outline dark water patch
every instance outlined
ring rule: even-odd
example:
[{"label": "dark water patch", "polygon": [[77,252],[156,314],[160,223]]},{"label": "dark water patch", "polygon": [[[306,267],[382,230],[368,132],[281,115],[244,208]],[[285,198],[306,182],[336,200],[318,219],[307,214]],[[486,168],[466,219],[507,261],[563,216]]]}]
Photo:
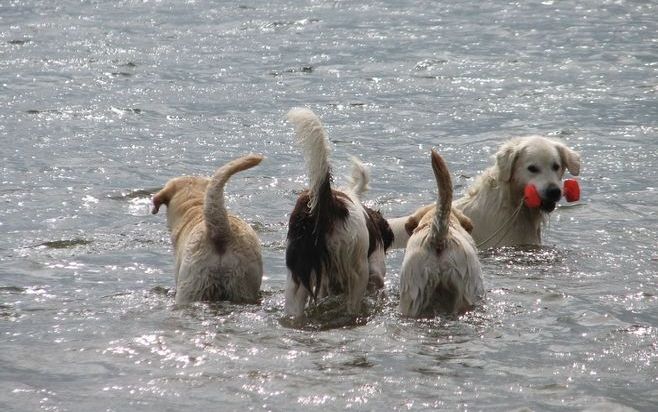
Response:
[{"label": "dark water patch", "polygon": [[7,320],[13,319],[16,317],[17,313],[12,306],[13,305],[4,304],[0,304],[0,319]]},{"label": "dark water patch", "polygon": [[366,355],[361,355],[363,356],[358,356],[351,360],[344,362],[342,362],[342,366],[349,368],[371,368],[377,365],[374,362],[370,361]]},{"label": "dark water patch", "polygon": [[346,107],[357,108],[364,108],[369,106],[369,104],[364,102],[351,102],[346,105],[339,103],[328,103],[327,106],[334,108],[341,109]]},{"label": "dark water patch", "polygon": [[271,70],[270,75],[276,77],[281,76],[285,74],[291,74],[300,73],[309,74],[314,72],[315,68],[310,65],[306,65],[308,66],[304,66],[293,68],[289,68],[282,71],[272,71]]},{"label": "dark water patch", "polygon": [[627,327],[620,328],[616,330],[617,333],[628,334],[639,336],[649,336],[656,335],[657,331],[656,327],[650,325],[634,324]]},{"label": "dark water patch", "polygon": [[135,199],[150,198],[154,194],[161,190],[163,187],[156,187],[158,188],[137,189],[129,191],[123,191],[118,194],[110,194],[106,195],[107,198],[113,200],[122,201]]},{"label": "dark water patch", "polygon": [[[161,286],[154,286],[148,290],[141,293],[140,296],[146,298],[150,296],[161,297],[173,297],[173,289]],[[122,299],[135,297],[137,292],[133,291],[123,291],[107,295],[101,296],[101,299],[115,299],[120,298]]]},{"label": "dark water patch", "polygon": [[73,239],[69,239],[50,241],[44,242],[37,245],[36,247],[45,247],[51,249],[67,249],[76,247],[88,245],[92,243],[92,241],[80,238]]},{"label": "dark water patch", "polygon": [[11,45],[17,45],[21,46],[31,42],[31,39],[11,39],[13,40],[8,40],[7,43]]},{"label": "dark water patch", "polygon": [[150,292],[153,294],[161,296],[168,296],[171,292],[172,294],[172,290],[173,289],[160,286],[156,286],[152,288],[151,287]]},{"label": "dark water patch", "polygon": [[[114,77],[132,77],[133,75],[132,73],[117,71],[119,72],[110,72],[110,75]],[[140,111],[137,113],[141,113],[140,109],[132,109]]]},{"label": "dark water patch", "polygon": [[367,316],[352,315],[347,313],[343,310],[332,312],[322,312],[313,308],[307,310],[306,318],[302,320],[298,319],[291,319],[287,317],[282,317],[279,322],[284,327],[292,329],[297,329],[303,331],[328,331],[338,329],[350,329],[366,325],[368,321]]},{"label": "dark water patch", "polygon": [[30,109],[25,111],[27,112],[25,113],[33,115],[48,114],[62,115],[64,113],[56,109],[44,110]]},{"label": "dark water patch", "polygon": [[303,319],[292,319],[285,317],[281,318],[280,322],[283,326],[295,329],[311,331],[325,331],[335,329],[349,329],[366,325],[372,320],[377,319],[377,315],[383,308],[386,298],[384,292],[371,296],[367,296],[363,301],[362,307],[359,313],[348,313],[344,295],[331,296],[320,299],[316,302],[309,305],[306,309]]},{"label": "dark water patch", "polygon": [[27,290],[27,288],[15,286],[3,286],[5,287],[0,287],[0,293],[16,294],[25,293]]}]

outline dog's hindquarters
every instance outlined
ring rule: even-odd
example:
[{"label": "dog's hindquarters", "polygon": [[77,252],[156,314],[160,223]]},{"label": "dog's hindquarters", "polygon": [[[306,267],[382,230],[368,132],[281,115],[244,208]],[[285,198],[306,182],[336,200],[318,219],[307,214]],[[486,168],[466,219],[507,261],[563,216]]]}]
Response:
[{"label": "dog's hindquarters", "polygon": [[316,298],[344,293],[348,300],[348,311],[355,312],[359,307],[368,282],[368,233],[366,225],[366,214],[357,196],[367,188],[367,175],[362,172],[366,169],[357,170],[354,186],[346,192],[331,189],[331,176],[329,160],[330,148],[321,122],[313,112],[307,109],[295,108],[288,113],[288,120],[294,125],[297,141],[301,143],[309,175],[309,189],[300,195],[290,217],[287,240],[286,263],[289,273],[286,290],[285,313],[296,317],[301,315],[309,298]]},{"label": "dog's hindquarters", "polygon": [[208,236],[220,252],[224,248],[231,235],[231,227],[224,200],[224,189],[225,185],[231,176],[241,171],[248,169],[257,165],[263,160],[263,156],[254,154],[250,154],[233,160],[218,169],[214,174],[206,190],[204,205],[204,217]]}]

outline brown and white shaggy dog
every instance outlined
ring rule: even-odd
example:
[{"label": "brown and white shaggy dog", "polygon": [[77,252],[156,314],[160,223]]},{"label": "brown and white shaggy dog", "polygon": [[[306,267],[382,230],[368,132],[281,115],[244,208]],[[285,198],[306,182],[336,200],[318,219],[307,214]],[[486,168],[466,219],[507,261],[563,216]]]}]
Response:
[{"label": "brown and white shaggy dog", "polygon": [[[541,244],[541,227],[549,213],[553,211],[562,195],[562,179],[566,170],[576,177],[580,172],[580,155],[562,143],[545,137],[534,135],[510,139],[502,145],[494,157],[496,163],[479,175],[464,197],[454,202],[454,211],[460,211],[472,221],[472,236],[478,248],[483,249],[495,247]],[[422,208],[414,214],[387,220],[396,238],[391,248],[404,248],[411,234],[418,223],[418,215]],[[541,204],[539,208],[531,208],[524,204],[524,191],[527,184],[535,185]]]},{"label": "brown and white shaggy dog", "polygon": [[217,170],[212,178],[184,176],[169,180],[163,189],[154,195],[152,213],[157,214],[162,204],[167,205],[167,220],[175,255],[175,279],[176,289],[175,300],[178,305],[195,301],[224,300],[235,302],[253,303],[258,301],[263,270],[260,244],[257,234],[249,225],[238,217],[228,213],[224,204],[224,187],[229,178],[234,174],[257,165],[262,161],[263,156],[251,154],[231,161]]},{"label": "brown and white shaggy dog", "polygon": [[352,187],[342,191],[332,189],[329,159],[330,150],[324,129],[318,117],[309,109],[295,108],[288,113],[288,120],[294,125],[297,139],[302,146],[309,173],[310,187],[300,194],[290,217],[287,239],[286,262],[288,273],[285,295],[285,315],[300,318],[309,300],[342,294],[346,297],[347,312],[358,313],[369,284],[374,289],[383,287],[385,251],[392,241],[392,235],[387,223],[380,213],[364,207],[358,198],[367,186],[367,175],[364,168],[358,163],[354,166]]},{"label": "brown and white shaggy dog", "polygon": [[403,315],[416,317],[421,316],[432,316],[438,313],[459,314],[471,308],[485,293],[480,265],[475,244],[464,226],[468,227],[468,219],[452,210],[452,185],[449,170],[440,155],[433,150],[431,154],[432,166],[439,192],[436,204],[417,210],[413,217],[418,222],[407,243],[400,276],[400,310]]},{"label": "brown and white shaggy dog", "polygon": [[[472,220],[474,227],[472,235],[479,248],[483,249],[493,247],[541,244],[541,227],[547,215],[554,210],[562,195],[562,179],[566,170],[576,177],[580,172],[580,155],[559,141],[540,136],[534,135],[510,139],[501,146],[495,156],[495,165],[485,170],[468,190],[466,195],[455,202],[454,207],[460,210]],[[534,185],[541,200],[540,208],[529,208],[524,203],[524,190],[527,184]]]}]

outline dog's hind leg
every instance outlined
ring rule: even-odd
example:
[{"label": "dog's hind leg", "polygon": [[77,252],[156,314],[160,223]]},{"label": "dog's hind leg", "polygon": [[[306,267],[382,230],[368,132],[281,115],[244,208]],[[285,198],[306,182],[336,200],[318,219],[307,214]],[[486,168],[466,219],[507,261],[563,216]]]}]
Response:
[{"label": "dog's hind leg", "polygon": [[286,284],[284,313],[288,316],[291,316],[295,318],[300,318],[304,314],[304,310],[310,296],[310,292],[301,284],[296,282],[292,279],[292,275],[289,271]]}]

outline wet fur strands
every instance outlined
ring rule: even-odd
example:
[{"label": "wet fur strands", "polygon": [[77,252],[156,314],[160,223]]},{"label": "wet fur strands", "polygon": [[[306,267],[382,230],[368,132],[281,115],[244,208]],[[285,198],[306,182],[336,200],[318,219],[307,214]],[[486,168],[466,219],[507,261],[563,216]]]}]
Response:
[{"label": "wet fur strands", "polygon": [[407,316],[432,316],[438,313],[459,314],[469,309],[485,294],[481,270],[474,242],[465,228],[465,217],[454,214],[452,207],[452,185],[449,171],[443,159],[433,150],[431,154],[432,166],[438,188],[438,198],[435,205],[419,209],[416,214],[422,214],[408,241],[400,275],[400,312]]},{"label": "wet fur strands", "polygon": [[[473,221],[474,229],[472,235],[478,247],[482,249],[494,247],[541,244],[541,227],[549,213],[553,211],[562,195],[562,179],[566,170],[576,177],[580,172],[580,155],[560,142],[541,136],[528,136],[510,139],[501,146],[495,156],[495,164],[486,170],[477,178],[464,197],[456,201],[454,205]],[[534,184],[541,199],[541,206],[537,208],[529,208],[523,203],[524,189],[527,184]]]},{"label": "wet fur strands", "polygon": [[227,212],[224,201],[224,187],[230,177],[236,173],[258,165],[262,160],[263,156],[251,154],[234,160],[219,168],[211,178],[201,177],[179,177],[169,180],[163,189],[154,195],[152,213],[157,214],[162,204],[167,206],[167,220],[175,255],[175,275],[176,291],[175,300],[178,305],[195,301],[222,300],[250,303],[258,301],[263,270],[260,244],[257,234],[249,225],[238,217]]},{"label": "wet fur strands", "polygon": [[301,144],[309,174],[309,188],[300,195],[290,217],[287,239],[286,264],[288,271],[285,298],[285,313],[290,316],[301,317],[309,300],[335,295],[345,294],[348,312],[355,313],[360,310],[363,297],[369,285],[383,286],[385,245],[391,242],[385,241],[386,223],[379,213],[365,209],[358,196],[366,190],[368,182],[367,172],[360,163],[354,166],[352,185],[349,189],[342,191],[332,189],[331,184],[332,179],[328,157],[331,151],[322,125],[318,117],[311,110],[296,108],[288,112],[288,120],[294,125],[297,141]]}]

